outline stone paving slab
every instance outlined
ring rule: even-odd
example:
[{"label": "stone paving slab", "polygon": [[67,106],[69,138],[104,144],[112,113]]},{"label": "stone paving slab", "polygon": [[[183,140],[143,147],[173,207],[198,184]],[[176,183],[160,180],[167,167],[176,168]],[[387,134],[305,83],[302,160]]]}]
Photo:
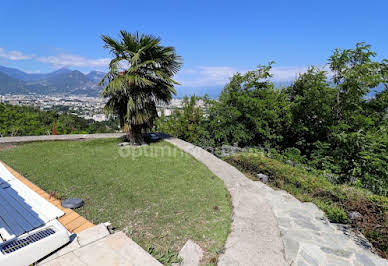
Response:
[{"label": "stone paving slab", "polygon": [[69,266],[67,265],[76,266],[81,265],[90,266],[126,265],[135,266],[143,266],[147,265],[152,266],[161,266],[161,264],[122,232],[110,234],[104,224],[100,224],[81,232],[77,237],[73,238],[72,242],[38,263],[38,265],[51,266]]},{"label": "stone paving slab", "polygon": [[359,241],[363,236],[354,234],[351,229],[346,227],[345,225],[330,223],[322,211],[314,203],[302,203],[287,192],[270,188],[260,182],[255,182],[255,186],[263,188],[262,196],[265,197],[271,206],[279,225],[285,246],[286,257],[288,265],[364,265],[373,266],[388,265],[388,261],[371,252],[369,247]]}]

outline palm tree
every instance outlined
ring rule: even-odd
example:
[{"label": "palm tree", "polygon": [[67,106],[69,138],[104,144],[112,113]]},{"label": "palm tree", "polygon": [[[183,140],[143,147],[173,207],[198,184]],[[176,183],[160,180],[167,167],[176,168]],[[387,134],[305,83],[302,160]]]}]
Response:
[{"label": "palm tree", "polygon": [[108,99],[105,109],[108,113],[113,114],[118,116],[122,129],[126,124],[128,127],[128,133],[127,137],[131,144],[143,144],[142,131],[152,128],[154,119],[157,117],[156,103],[169,103],[175,93],[174,85],[180,85],[171,78],[180,70],[182,63],[181,57],[176,54],[174,47],[160,46],[161,38],[150,35],[136,33],[132,34],[125,31],[120,31],[120,40],[115,40],[108,36],[102,35],[102,38],[105,43],[104,47],[110,50],[114,57],[109,64],[109,71],[100,82],[104,87],[100,95]]}]

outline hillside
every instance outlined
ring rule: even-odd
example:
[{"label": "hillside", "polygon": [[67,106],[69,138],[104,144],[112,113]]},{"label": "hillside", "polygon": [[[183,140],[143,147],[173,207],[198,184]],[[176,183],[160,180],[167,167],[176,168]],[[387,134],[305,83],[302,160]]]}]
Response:
[{"label": "hillside", "polygon": [[7,93],[20,93],[18,92],[22,93],[20,94],[27,93],[27,91],[25,87],[25,83],[24,82],[17,79],[11,77],[4,73],[0,72],[0,94],[2,94],[4,90],[6,94]]},{"label": "hillside", "polygon": [[40,74],[30,74],[17,69],[0,66],[0,94],[39,94],[50,95],[54,94],[79,95],[98,96],[101,89],[98,83],[104,75],[104,72],[92,71],[86,75],[79,71],[63,68],[50,73]]},{"label": "hillside", "polygon": [[55,112],[42,111],[33,107],[21,106],[16,106],[4,104],[0,104],[0,137],[13,136],[43,135],[52,134],[54,122],[58,134],[106,133],[115,131],[112,129],[107,127],[104,123],[91,120],[86,120],[77,116],[68,114],[59,114]]}]

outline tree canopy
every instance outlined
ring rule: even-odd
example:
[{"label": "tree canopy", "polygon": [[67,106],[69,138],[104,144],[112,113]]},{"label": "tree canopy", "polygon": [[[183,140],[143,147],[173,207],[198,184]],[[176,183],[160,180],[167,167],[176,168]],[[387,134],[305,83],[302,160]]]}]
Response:
[{"label": "tree canopy", "polygon": [[[284,88],[276,88],[271,78],[271,64],[260,66],[255,70],[233,75],[217,100],[206,99],[207,105],[202,116],[194,120],[190,125],[179,122],[184,117],[189,118],[184,106],[183,113],[178,110],[169,118],[163,118],[164,123],[158,122],[157,128],[205,147],[216,147],[226,144],[244,147],[262,147],[266,150],[273,150],[294,161],[305,164],[311,168],[325,171],[336,176],[334,182],[350,184],[363,187],[379,194],[388,194],[388,60],[377,61],[370,45],[359,43],[352,49],[336,49],[328,60],[329,71],[316,67],[311,67],[304,73],[300,74],[292,84]],[[195,106],[195,99],[185,101],[185,106]],[[371,93],[377,88],[381,90],[371,98]],[[183,131],[190,132],[189,136],[178,132]]]},{"label": "tree canopy", "polygon": [[152,128],[153,122],[157,115],[156,105],[158,102],[167,103],[172,99],[172,95],[177,94],[173,86],[179,84],[171,78],[179,71],[182,63],[181,57],[176,54],[174,47],[161,45],[161,38],[150,35],[135,33],[132,34],[125,31],[120,31],[119,41],[103,34],[102,38],[105,43],[105,48],[109,50],[114,57],[109,64],[109,71],[99,83],[105,85],[101,95],[109,100],[106,105],[106,112],[119,116],[121,127],[128,126],[128,137],[131,143],[141,144],[143,141],[141,134],[142,131]]}]

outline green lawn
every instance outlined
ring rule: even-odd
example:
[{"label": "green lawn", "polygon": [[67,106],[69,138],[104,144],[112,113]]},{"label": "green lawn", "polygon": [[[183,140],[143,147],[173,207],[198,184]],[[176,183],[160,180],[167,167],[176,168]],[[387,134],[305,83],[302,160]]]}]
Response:
[{"label": "green lawn", "polygon": [[0,159],[12,167],[47,192],[56,192],[60,198],[79,197],[85,199],[85,206],[77,211],[95,224],[110,221],[115,228],[126,231],[132,239],[146,249],[153,248],[157,251],[178,251],[188,239],[195,240],[206,252],[204,264],[213,261],[222,250],[229,231],[231,220],[231,207],[229,195],[222,181],[216,177],[203,165],[189,155],[182,152],[166,142],[159,142],[146,147],[136,148],[131,147],[122,149],[118,147],[119,140],[94,140],[92,141],[71,141],[30,143],[0,152]]}]

